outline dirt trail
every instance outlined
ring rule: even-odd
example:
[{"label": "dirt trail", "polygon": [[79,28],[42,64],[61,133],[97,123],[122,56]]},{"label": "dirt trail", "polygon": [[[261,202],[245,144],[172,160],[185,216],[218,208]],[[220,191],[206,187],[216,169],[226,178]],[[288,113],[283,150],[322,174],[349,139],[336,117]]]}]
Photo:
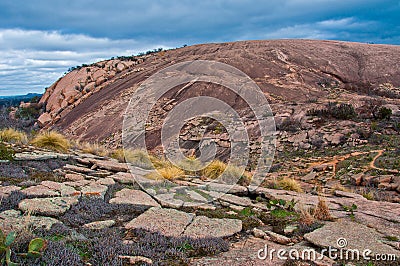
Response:
[{"label": "dirt trail", "polygon": [[376,160],[381,156],[382,156],[382,155],[385,150],[377,150],[378,154],[373,158],[369,165],[370,168],[372,169],[381,170],[379,171],[384,171],[392,173],[399,173],[399,171],[395,169],[388,169],[376,167],[375,164]]},{"label": "dirt trail", "polygon": [[369,169],[365,170],[374,169],[384,171],[392,173],[399,173],[399,171],[397,170],[390,169],[380,168],[376,166],[375,165],[376,160],[383,154],[385,150],[383,149],[381,150],[375,150],[363,152],[354,152],[344,155],[338,157],[336,156],[335,155],[331,161],[323,161],[315,162],[311,163],[309,169],[308,167],[308,171],[311,171],[315,166],[324,165],[332,165],[333,170],[332,168],[333,173],[336,173],[336,168],[338,163],[347,159],[351,157],[368,154],[374,153],[378,154],[373,158],[369,164]]}]

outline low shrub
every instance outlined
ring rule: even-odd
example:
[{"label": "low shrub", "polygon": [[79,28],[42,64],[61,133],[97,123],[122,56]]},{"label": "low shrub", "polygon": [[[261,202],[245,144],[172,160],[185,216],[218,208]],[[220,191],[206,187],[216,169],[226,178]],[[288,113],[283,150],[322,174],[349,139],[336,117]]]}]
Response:
[{"label": "low shrub", "polygon": [[329,221],[333,220],[333,218],[331,214],[325,198],[321,197],[319,197],[319,201],[315,209],[314,208],[313,217],[316,219],[323,221]]},{"label": "low shrub", "polygon": [[252,175],[247,172],[243,172],[241,168],[236,166],[228,165],[226,168],[225,173],[224,171],[223,181],[229,184],[237,184],[246,186],[250,185],[251,179],[252,181]]},{"label": "low shrub", "polygon": [[213,161],[203,169],[202,174],[206,177],[211,179],[215,179],[219,177],[225,170],[227,166],[224,162],[217,160],[215,160]]},{"label": "low shrub", "polygon": [[115,151],[114,155],[111,155],[115,158],[125,162],[128,162],[135,166],[137,166],[146,169],[152,169],[156,168],[157,169],[166,167],[171,165],[168,161],[161,159],[158,158],[148,153],[147,151],[139,149],[132,150],[128,149],[119,149]]},{"label": "low shrub", "polygon": [[278,125],[277,123],[277,129],[281,131],[296,132],[300,130],[301,130],[301,121],[292,117],[287,117]]},{"label": "low shrub", "polygon": [[170,166],[165,167],[158,169],[155,171],[146,175],[147,178],[157,180],[163,179],[172,180],[180,178],[184,176],[185,176],[185,172],[181,169],[175,166],[170,165]]},{"label": "low shrub", "polygon": [[16,130],[12,128],[5,128],[7,129],[0,130],[0,141],[2,141],[12,143],[17,143],[21,144],[29,142],[28,141],[27,135],[23,132]]},{"label": "low shrub", "polygon": [[109,151],[105,146],[100,144],[96,142],[94,143],[85,142],[79,144],[81,152],[93,154],[99,156],[105,156],[109,155]]},{"label": "low shrub", "polygon": [[61,134],[54,131],[48,131],[46,132],[40,133],[33,139],[31,143],[35,146],[42,148],[46,148],[52,150],[61,152],[65,152],[69,149],[70,145],[70,142]]},{"label": "low shrub", "polygon": [[311,109],[307,111],[307,115],[310,116],[315,116],[329,118],[333,118],[343,120],[347,120],[352,119],[357,117],[357,115],[355,111],[353,106],[350,104],[343,103],[339,104],[331,102],[325,107],[327,108],[319,109]]},{"label": "low shrub", "polygon": [[0,160],[13,160],[15,154],[14,150],[1,143],[0,144]]},{"label": "low shrub", "polygon": [[180,163],[179,161],[178,166],[182,169],[188,174],[194,174],[201,170],[203,166],[200,160],[193,156],[183,159]]},{"label": "low shrub", "polygon": [[19,108],[16,113],[16,118],[21,119],[29,120],[30,119],[35,119],[39,117],[40,111],[37,109],[32,107],[29,107],[25,108]]},{"label": "low shrub", "polygon": [[130,205],[124,204],[113,204],[105,202],[102,198],[86,196],[81,198],[79,202],[71,207],[60,219],[65,225],[74,226],[81,226],[87,223],[93,222],[101,220],[111,219],[115,219],[117,216],[119,220],[127,221],[130,220],[138,215],[143,211],[139,208],[134,208]]},{"label": "low shrub", "polygon": [[374,118],[379,119],[384,119],[389,120],[392,114],[392,110],[389,108],[387,108],[383,106],[379,108],[377,112],[373,114],[374,116]]},{"label": "low shrub", "polygon": [[300,185],[296,180],[292,178],[285,177],[278,182],[278,187],[285,190],[293,191],[302,193],[303,191],[303,190]]}]

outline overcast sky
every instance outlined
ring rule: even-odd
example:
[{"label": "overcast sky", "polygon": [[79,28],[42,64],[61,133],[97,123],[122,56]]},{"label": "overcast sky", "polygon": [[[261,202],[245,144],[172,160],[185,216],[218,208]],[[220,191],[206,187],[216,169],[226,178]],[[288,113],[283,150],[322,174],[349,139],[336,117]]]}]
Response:
[{"label": "overcast sky", "polygon": [[301,38],[314,39],[325,39],[392,44],[400,45],[400,25],[398,17],[400,13],[400,1],[370,0],[272,0],[239,1],[199,0],[188,1],[182,0],[155,1],[129,0],[108,1],[98,0],[37,0],[33,1],[17,0],[0,0],[0,95],[24,94],[28,92],[43,92],[44,88],[49,86],[70,67],[122,55],[130,55],[156,48],[172,48],[200,43],[263,39]]}]

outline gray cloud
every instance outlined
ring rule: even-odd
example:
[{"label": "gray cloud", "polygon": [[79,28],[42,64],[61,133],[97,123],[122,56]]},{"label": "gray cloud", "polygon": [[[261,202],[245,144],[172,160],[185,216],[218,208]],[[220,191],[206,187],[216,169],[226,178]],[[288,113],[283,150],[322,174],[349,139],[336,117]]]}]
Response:
[{"label": "gray cloud", "polygon": [[3,92],[7,90],[11,94],[15,94],[24,93],[25,91],[42,92],[45,86],[48,86],[61,76],[69,67],[97,61],[109,58],[112,56],[137,54],[139,52],[160,47],[167,48],[170,47],[160,44],[140,43],[134,40],[113,40],[106,38],[95,38],[80,34],[63,34],[59,32],[37,31],[33,31],[17,29],[2,29],[0,33],[0,85]]}]

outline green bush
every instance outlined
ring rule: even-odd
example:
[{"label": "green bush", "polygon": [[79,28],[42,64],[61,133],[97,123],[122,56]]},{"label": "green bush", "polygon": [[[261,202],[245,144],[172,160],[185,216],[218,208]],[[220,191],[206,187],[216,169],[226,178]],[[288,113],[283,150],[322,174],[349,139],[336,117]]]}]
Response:
[{"label": "green bush", "polygon": [[374,117],[378,119],[385,119],[389,120],[392,114],[392,110],[390,108],[382,107],[381,108],[380,107],[375,115],[374,113]]},{"label": "green bush", "polygon": [[39,110],[36,109],[32,107],[27,107],[29,108],[19,108],[16,114],[16,118],[21,119],[34,119],[38,117],[39,115]]},{"label": "green bush", "polygon": [[0,160],[13,160],[15,154],[14,150],[8,147],[1,143],[0,144]]},{"label": "green bush", "polygon": [[310,116],[316,116],[320,117],[333,118],[342,120],[346,120],[356,118],[357,116],[353,106],[350,104],[343,103],[341,104],[331,102],[323,109],[312,109],[307,111],[307,115]]}]

